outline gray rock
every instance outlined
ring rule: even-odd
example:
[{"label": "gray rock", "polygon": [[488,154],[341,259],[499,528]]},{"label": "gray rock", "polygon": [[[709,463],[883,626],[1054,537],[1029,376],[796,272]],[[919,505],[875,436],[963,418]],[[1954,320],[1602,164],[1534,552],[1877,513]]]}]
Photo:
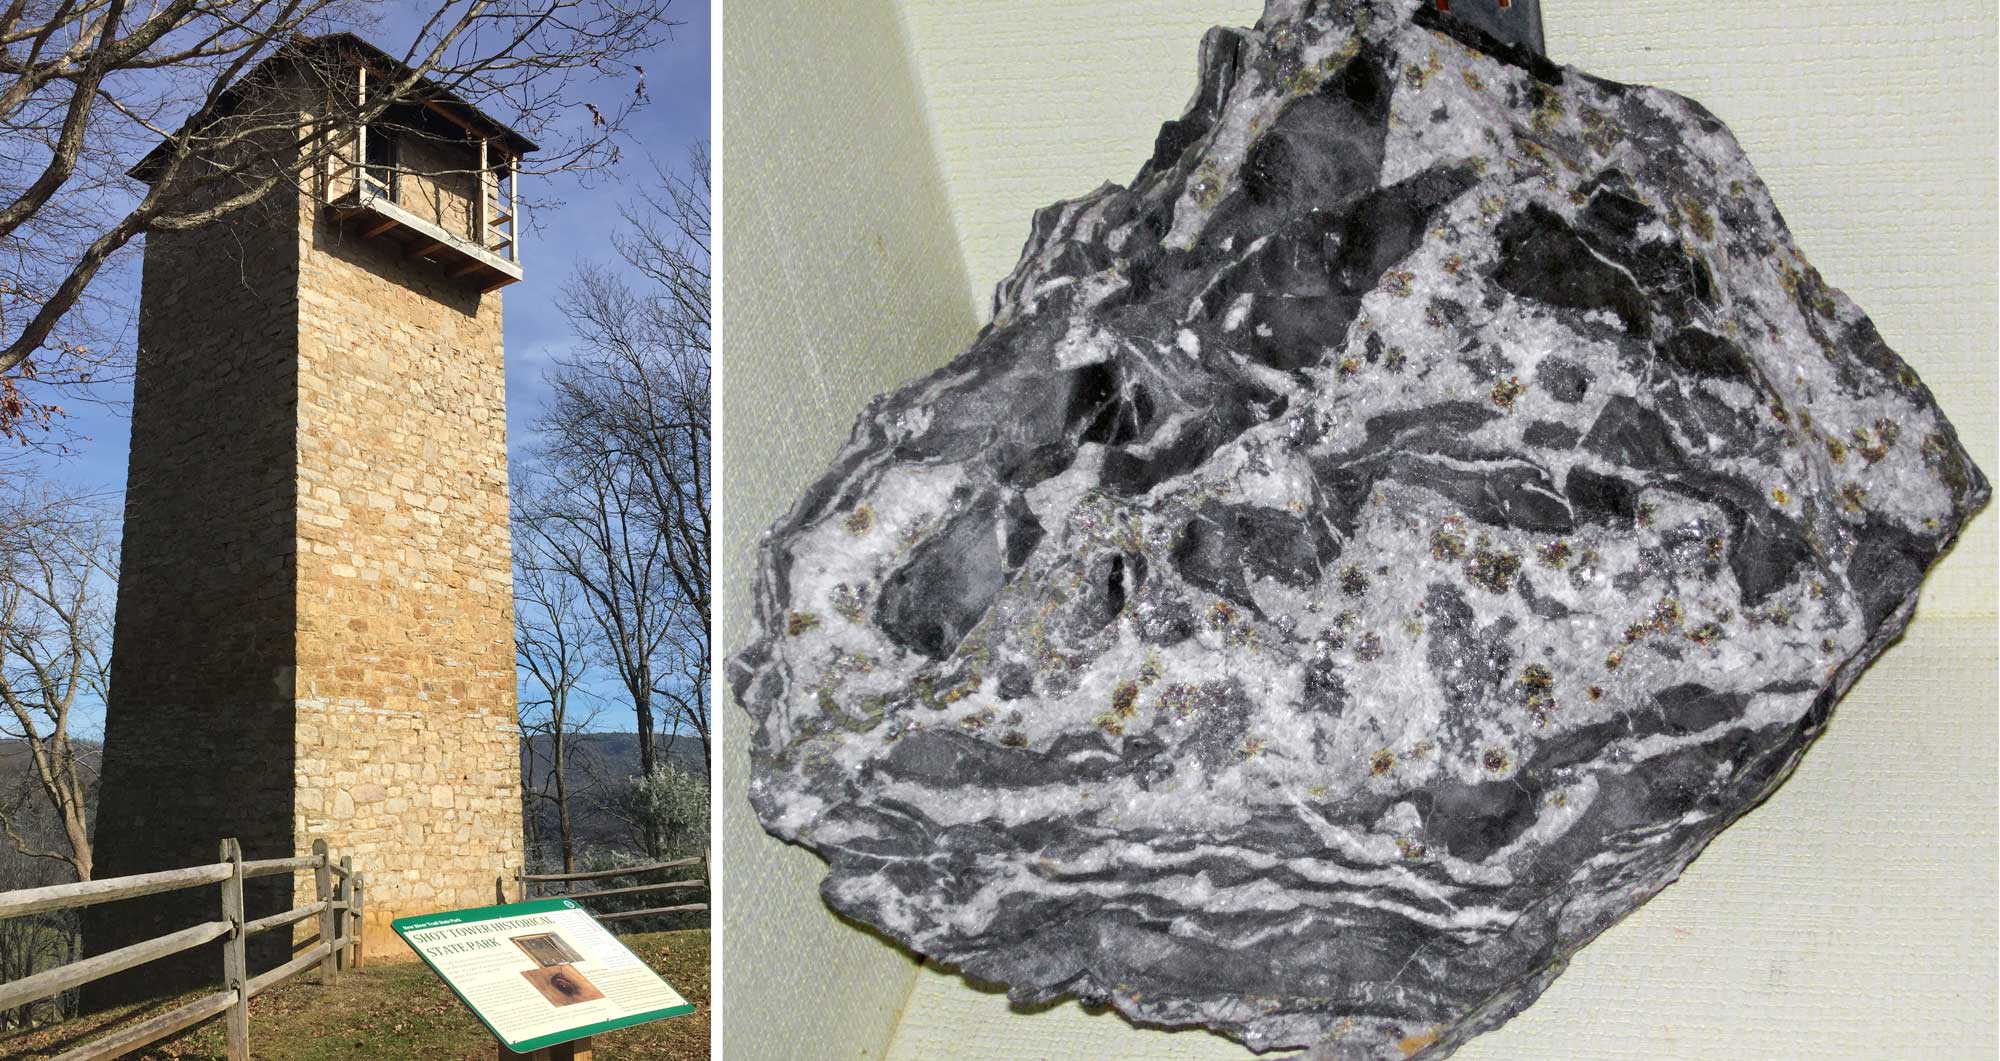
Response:
[{"label": "gray rock", "polygon": [[757,588],[759,634],[730,664],[735,693],[756,722],[751,800],[768,830],[825,856],[830,906],[1027,1004],[1073,995],[1147,1024],[1208,1026],[1259,1050],[1310,1046],[1324,1058],[1441,1057],[1530,1004],[1581,946],[1674,879],[1715,834],[1782,783],[1856,677],[1908,624],[1923,575],[1990,493],[1929,392],[1853,304],[1807,265],[1729,130],[1688,99],[1593,78],[1440,21],[1415,0],[1272,0],[1257,30],[1213,30],[1202,44],[1200,91],[1133,182],[1046,209],[974,346],[937,373],[873,402],[831,469],[770,533]]}]

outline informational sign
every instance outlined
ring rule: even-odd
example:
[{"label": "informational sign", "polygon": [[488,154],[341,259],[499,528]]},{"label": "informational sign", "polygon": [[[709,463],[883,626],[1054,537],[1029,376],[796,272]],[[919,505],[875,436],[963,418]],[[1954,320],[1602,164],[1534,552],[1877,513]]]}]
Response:
[{"label": "informational sign", "polygon": [[695,1008],[572,899],[552,898],[397,919],[391,926],[501,1042],[519,1054],[588,1036],[692,1012]]}]

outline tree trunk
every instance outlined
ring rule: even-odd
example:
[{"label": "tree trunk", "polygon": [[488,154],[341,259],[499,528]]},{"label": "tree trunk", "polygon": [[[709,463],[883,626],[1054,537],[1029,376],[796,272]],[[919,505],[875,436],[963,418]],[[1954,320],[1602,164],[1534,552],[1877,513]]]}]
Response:
[{"label": "tree trunk", "polygon": [[639,755],[642,777],[650,777],[654,770],[656,752],[654,742],[652,706],[648,695],[643,691],[637,691],[634,697]]},{"label": "tree trunk", "polygon": [[557,715],[553,739],[554,776],[562,866],[565,874],[574,872],[574,854],[566,771],[566,739],[560,719]]},{"label": "tree trunk", "polygon": [[93,871],[93,852],[90,841],[85,807],[80,799],[73,804],[63,808],[63,824],[74,855],[72,862],[79,882],[91,881]]},{"label": "tree trunk", "polygon": [[541,839],[539,821],[540,802],[538,798],[539,794],[530,785],[524,784],[522,795],[522,808],[526,837],[525,860],[531,866],[540,851]]}]

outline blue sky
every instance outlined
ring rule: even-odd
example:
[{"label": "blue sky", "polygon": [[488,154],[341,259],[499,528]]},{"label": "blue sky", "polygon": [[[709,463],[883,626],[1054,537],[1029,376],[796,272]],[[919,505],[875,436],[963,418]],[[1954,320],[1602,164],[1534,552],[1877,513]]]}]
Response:
[{"label": "blue sky", "polygon": [[[602,172],[523,177],[522,196],[550,203],[531,213],[522,244],[523,280],[504,289],[509,452],[518,462],[533,442],[531,428],[546,395],[540,374],[571,341],[568,324],[556,307],[557,292],[581,261],[620,264],[609,241],[619,224],[619,207],[652,176],[654,159],[682,166],[689,146],[710,136],[710,0],[672,0],[667,13],[681,23],[669,39],[634,59],[645,71],[649,102],[631,117],[619,162]],[[29,455],[24,462],[44,477],[115,506],[122,504],[128,455],[130,382],[101,385],[91,396],[66,395],[59,399],[70,414],[63,426],[69,452]],[[136,308],[141,259],[136,244],[99,278],[97,293]],[[393,54],[401,54],[422,9],[415,3],[390,12],[382,27],[362,34]],[[605,104],[633,92],[630,80],[606,83]],[[629,712],[607,711],[603,728],[630,729]],[[101,709],[81,719],[80,732],[101,732]],[[579,105],[576,121],[589,120]],[[505,121],[503,108],[489,110]]]}]

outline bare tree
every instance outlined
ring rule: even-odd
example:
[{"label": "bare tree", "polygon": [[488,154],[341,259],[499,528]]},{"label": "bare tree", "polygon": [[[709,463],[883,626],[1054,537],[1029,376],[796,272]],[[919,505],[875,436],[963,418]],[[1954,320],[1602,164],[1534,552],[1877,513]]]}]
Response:
[{"label": "bare tree", "polygon": [[[571,757],[580,734],[590,727],[596,713],[587,710],[581,685],[588,672],[588,643],[577,585],[543,557],[532,537],[515,552],[516,648],[523,679],[520,703],[520,721],[527,757],[523,781],[531,848],[540,844],[541,805],[552,806],[556,813],[560,861],[564,873],[575,871],[575,842],[571,816]],[[537,743],[546,743],[548,768],[542,771]]]},{"label": "bare tree", "polygon": [[[665,0],[439,0],[420,10],[393,72],[359,96],[339,63],[319,62],[310,38],[373,26],[384,8],[377,0],[79,0],[11,0],[0,9],[0,438],[49,421],[48,389],[83,383],[119,361],[101,326],[124,310],[85,299],[92,283],[115,254],[146,233],[206,225],[260,201],[288,182],[304,186],[321,161],[344,146],[338,131],[447,94],[478,102],[542,145],[533,172],[599,165],[615,156],[613,138],[631,109],[644,99],[643,71],[627,61],[670,29]],[[269,72],[281,54],[300,59],[290,67],[323,80],[324,114],[302,116],[296,106],[249,107],[231,85]],[[143,189],[125,173],[143,155],[148,179]]]},{"label": "bare tree", "polygon": [[[80,918],[77,910],[62,910],[0,919],[0,983],[11,982],[81,958]],[[0,776],[16,775],[22,785],[9,796],[15,829],[29,838],[29,847],[53,848],[64,843],[64,836],[53,815],[47,812],[24,763],[25,748],[0,746]],[[0,844],[0,892],[75,882],[74,870],[66,863],[25,855],[8,845]],[[57,1022],[76,1010],[77,992],[73,990],[0,1012],[0,1031],[31,1026],[39,1021]]]},{"label": "bare tree", "polygon": [[72,727],[81,703],[102,703],[108,687],[112,586],[116,570],[115,548],[103,514],[76,500],[29,495],[10,498],[0,510],[0,736],[20,741],[26,748],[30,775],[43,807],[53,815],[60,838],[54,842],[34,839],[21,825],[21,805],[0,806],[0,828],[18,854],[67,864],[78,881],[91,880],[92,862],[88,800],[94,759],[87,759]]},{"label": "bare tree", "polygon": [[541,474],[521,487],[517,535],[550,571],[572,584],[590,625],[589,638],[592,653],[614,673],[635,714],[642,767],[650,770],[655,754],[657,688],[663,683],[678,624],[666,573],[663,542],[635,504],[633,474],[628,463],[597,453],[564,451],[552,444],[539,460]]},{"label": "bare tree", "polygon": [[[643,658],[620,670],[636,702],[649,705],[641,717],[641,769],[649,777],[656,766],[648,714],[657,705],[669,740],[689,731],[700,740],[705,764],[710,740],[707,701],[710,624],[710,424],[709,163],[705,146],[696,146],[682,171],[656,164],[656,187],[623,209],[623,230],[613,241],[627,269],[585,264],[564,288],[560,305],[581,342],[548,375],[555,395],[541,425],[547,439],[543,457],[552,472],[589,485],[601,514],[611,516],[619,534],[602,524],[592,529],[600,547],[639,538],[643,547],[604,564],[604,573],[617,566],[629,592],[614,640],[643,649]],[[603,593],[606,610],[617,602]]]}]

